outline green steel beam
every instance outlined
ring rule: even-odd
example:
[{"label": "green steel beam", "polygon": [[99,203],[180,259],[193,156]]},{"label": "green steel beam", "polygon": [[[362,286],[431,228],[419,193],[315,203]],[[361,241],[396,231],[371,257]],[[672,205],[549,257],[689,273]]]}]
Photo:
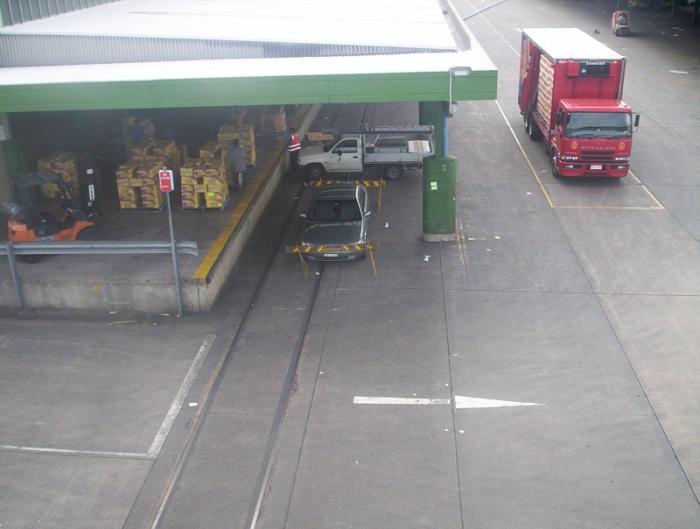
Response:
[{"label": "green steel beam", "polygon": [[[449,72],[425,72],[420,73],[398,73],[240,78],[158,80],[144,81],[88,82],[0,86],[0,112],[64,111],[74,110],[164,108],[289,104],[447,101],[449,91]],[[492,100],[496,98],[497,71],[473,71],[469,76],[453,78],[453,100]]]}]

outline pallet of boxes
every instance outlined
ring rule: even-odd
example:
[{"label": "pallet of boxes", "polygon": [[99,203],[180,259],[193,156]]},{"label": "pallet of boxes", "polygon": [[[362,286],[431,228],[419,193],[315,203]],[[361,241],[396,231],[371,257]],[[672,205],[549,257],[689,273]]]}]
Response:
[{"label": "pallet of boxes", "polygon": [[[62,151],[57,151],[37,160],[37,167],[40,172],[52,172],[60,175],[72,199],[79,200],[80,196],[80,191],[76,155],[73,153]],[[60,199],[64,198],[58,183],[45,183],[41,185],[41,193],[44,198],[51,199]]]},{"label": "pallet of boxes", "polygon": [[246,152],[246,162],[248,166],[256,166],[256,160],[255,130],[253,124],[226,124],[221,126],[217,135],[218,144],[222,154],[222,159],[228,161],[228,152],[232,146],[234,140],[238,140],[239,144]]},{"label": "pallet of boxes", "polygon": [[223,209],[229,201],[227,170],[221,148],[216,142],[209,142],[202,147],[199,152],[199,158],[187,160],[180,169],[180,188],[183,210]]},{"label": "pallet of boxes", "polygon": [[122,210],[160,211],[164,205],[164,197],[160,189],[158,175],[159,169],[166,168],[177,171],[180,165],[180,155],[174,140],[152,140],[143,144],[135,146],[131,149],[131,159],[118,167],[116,174],[120,206]]}]

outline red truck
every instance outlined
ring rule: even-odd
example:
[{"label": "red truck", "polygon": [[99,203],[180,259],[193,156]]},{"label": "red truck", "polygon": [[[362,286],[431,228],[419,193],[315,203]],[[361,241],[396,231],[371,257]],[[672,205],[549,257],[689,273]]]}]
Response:
[{"label": "red truck", "polygon": [[554,176],[571,177],[590,176],[625,177],[629,171],[633,130],[639,125],[639,117],[622,99],[626,59],[582,31],[574,28],[523,29],[522,40],[518,104],[524,119],[526,131],[532,140],[537,141],[543,138]]}]

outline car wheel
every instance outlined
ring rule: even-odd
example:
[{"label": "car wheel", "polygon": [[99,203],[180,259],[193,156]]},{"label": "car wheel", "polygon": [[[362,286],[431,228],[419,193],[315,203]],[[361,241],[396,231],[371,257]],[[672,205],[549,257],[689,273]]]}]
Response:
[{"label": "car wheel", "polygon": [[398,165],[389,165],[386,169],[386,175],[388,179],[395,180],[399,179],[401,177],[403,173],[403,169]]},{"label": "car wheel", "polygon": [[319,164],[311,164],[307,170],[307,174],[310,180],[320,180],[325,174],[325,170],[323,166]]}]

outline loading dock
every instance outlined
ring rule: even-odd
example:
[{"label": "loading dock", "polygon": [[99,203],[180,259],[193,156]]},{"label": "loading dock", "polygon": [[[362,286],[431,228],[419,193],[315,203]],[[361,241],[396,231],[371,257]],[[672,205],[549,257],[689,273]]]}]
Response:
[{"label": "loading dock", "polygon": [[[351,23],[364,27],[381,12],[385,12],[381,35],[341,27],[335,6],[322,10],[304,23],[324,26],[322,31],[306,32],[278,26],[266,19],[264,5],[245,28],[246,39],[232,37],[220,20],[212,24],[212,14],[231,21],[230,7],[187,2],[168,7],[153,2],[151,13],[139,2],[140,10],[131,10],[131,1],[113,3],[3,28],[0,37],[4,51],[0,58],[0,107],[6,141],[2,142],[5,163],[0,172],[7,181],[32,167],[39,151],[46,153],[55,133],[37,143],[41,148],[27,155],[27,138],[40,128],[41,119],[94,120],[93,125],[76,127],[73,144],[90,148],[98,130],[111,121],[99,117],[129,114],[166,116],[191,111],[206,115],[237,107],[286,105],[294,117],[289,122],[304,132],[323,104],[368,103],[395,101],[419,103],[421,124],[432,125],[436,128],[436,152],[447,152],[445,104],[460,100],[492,99],[495,95],[496,69],[463,24],[451,3],[417,0],[396,20],[390,21],[391,2],[375,5]],[[263,149],[248,186],[222,211],[176,217],[177,238],[196,239],[204,250],[201,261],[182,259],[187,311],[209,310],[285,169],[287,162],[282,135],[267,137],[269,150]],[[30,307],[171,310],[174,302],[162,286],[172,281],[167,268],[142,257],[116,263],[95,264],[95,275],[80,272],[73,280],[60,274],[81,268],[84,263],[63,257],[49,260],[46,270],[23,268],[27,302]],[[108,209],[102,231],[105,237],[155,237],[167,223],[151,212],[110,215]],[[157,13],[174,26],[168,31],[150,25],[148,14]],[[0,282],[3,304],[13,299],[8,281]],[[115,187],[110,174],[103,174],[106,189]],[[79,56],[77,48],[88,48],[87,56]],[[183,11],[188,13],[188,24],[181,25]],[[277,41],[265,43],[274,34]],[[213,53],[210,43],[218,43]]]}]

